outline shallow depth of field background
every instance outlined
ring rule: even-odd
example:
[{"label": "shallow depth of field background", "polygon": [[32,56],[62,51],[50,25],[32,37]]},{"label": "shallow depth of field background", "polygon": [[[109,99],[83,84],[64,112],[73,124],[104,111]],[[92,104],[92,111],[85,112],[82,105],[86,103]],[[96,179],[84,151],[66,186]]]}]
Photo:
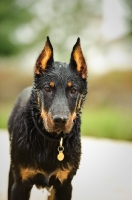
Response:
[{"label": "shallow depth of field background", "polygon": [[15,99],[19,93],[23,88],[32,84],[33,78],[33,69],[36,59],[43,47],[48,34],[54,49],[54,56],[55,60],[69,62],[70,54],[78,36],[81,38],[81,44],[88,66],[88,80],[89,86],[87,99],[84,107],[82,110],[82,135],[88,136],[103,137],[115,139],[129,140],[132,141],[132,21],[131,17],[132,9],[132,0],[92,0],[94,1],[86,0],[67,1],[43,0],[38,1],[32,0],[23,1],[17,0],[8,1],[1,0],[0,3],[0,128],[7,128],[7,120]]}]

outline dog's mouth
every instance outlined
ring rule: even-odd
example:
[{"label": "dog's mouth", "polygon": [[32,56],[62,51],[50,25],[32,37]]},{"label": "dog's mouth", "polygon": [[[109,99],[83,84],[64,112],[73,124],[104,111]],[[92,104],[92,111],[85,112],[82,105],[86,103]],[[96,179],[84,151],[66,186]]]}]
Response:
[{"label": "dog's mouth", "polygon": [[57,132],[55,133],[60,134],[62,132],[64,132],[63,129],[58,127],[57,129],[57,127],[53,129],[53,132]]},{"label": "dog's mouth", "polygon": [[67,133],[68,134],[71,130],[74,124],[74,122],[72,122],[71,121],[70,126],[66,125],[57,125],[59,126],[55,125],[52,129],[53,131],[51,132],[56,132],[58,134],[62,133],[60,132]]},{"label": "dog's mouth", "polygon": [[47,126],[49,127],[45,126],[45,127],[48,132],[53,133],[53,132],[59,134],[63,132],[63,133],[67,133],[67,134],[71,131],[72,127],[73,126],[68,127],[64,126],[56,126],[56,125],[52,127]]}]

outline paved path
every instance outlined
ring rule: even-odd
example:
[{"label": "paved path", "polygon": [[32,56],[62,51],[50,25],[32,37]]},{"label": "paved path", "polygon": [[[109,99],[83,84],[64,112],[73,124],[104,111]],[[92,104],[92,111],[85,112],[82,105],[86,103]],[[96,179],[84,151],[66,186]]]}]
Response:
[{"label": "paved path", "polygon": [[[132,200],[132,143],[126,142],[116,142],[111,140],[107,140],[88,138],[83,138],[82,141],[83,150],[81,165],[79,170],[73,181],[73,196],[72,200]],[[8,200],[6,195],[7,191],[7,184],[9,164],[9,145],[7,132],[3,130],[4,131],[0,131],[0,200]],[[34,200],[38,199],[41,200],[45,200],[46,192],[43,193],[42,190],[38,190],[34,187],[33,189],[30,200]]]}]

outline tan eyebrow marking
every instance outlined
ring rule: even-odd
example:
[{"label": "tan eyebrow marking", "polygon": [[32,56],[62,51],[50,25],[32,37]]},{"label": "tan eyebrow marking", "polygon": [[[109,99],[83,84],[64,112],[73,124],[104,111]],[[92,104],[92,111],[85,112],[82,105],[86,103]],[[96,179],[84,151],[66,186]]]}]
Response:
[{"label": "tan eyebrow marking", "polygon": [[55,86],[55,83],[54,82],[50,82],[50,86],[53,87]]},{"label": "tan eyebrow marking", "polygon": [[72,86],[72,82],[70,80],[68,83],[69,88],[70,87]]}]

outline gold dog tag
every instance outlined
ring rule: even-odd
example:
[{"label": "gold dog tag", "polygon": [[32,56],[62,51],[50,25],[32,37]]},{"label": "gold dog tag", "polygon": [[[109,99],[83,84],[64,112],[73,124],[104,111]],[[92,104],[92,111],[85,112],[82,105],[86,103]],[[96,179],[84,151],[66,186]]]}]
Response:
[{"label": "gold dog tag", "polygon": [[58,145],[58,149],[59,155],[58,153],[57,158],[60,162],[61,161],[64,159],[64,153],[63,155],[64,148],[62,144],[63,144],[63,138],[61,138],[60,143],[59,147]]},{"label": "gold dog tag", "polygon": [[64,159],[64,155],[62,151],[59,151],[59,153],[57,157],[58,160],[61,161]]}]

